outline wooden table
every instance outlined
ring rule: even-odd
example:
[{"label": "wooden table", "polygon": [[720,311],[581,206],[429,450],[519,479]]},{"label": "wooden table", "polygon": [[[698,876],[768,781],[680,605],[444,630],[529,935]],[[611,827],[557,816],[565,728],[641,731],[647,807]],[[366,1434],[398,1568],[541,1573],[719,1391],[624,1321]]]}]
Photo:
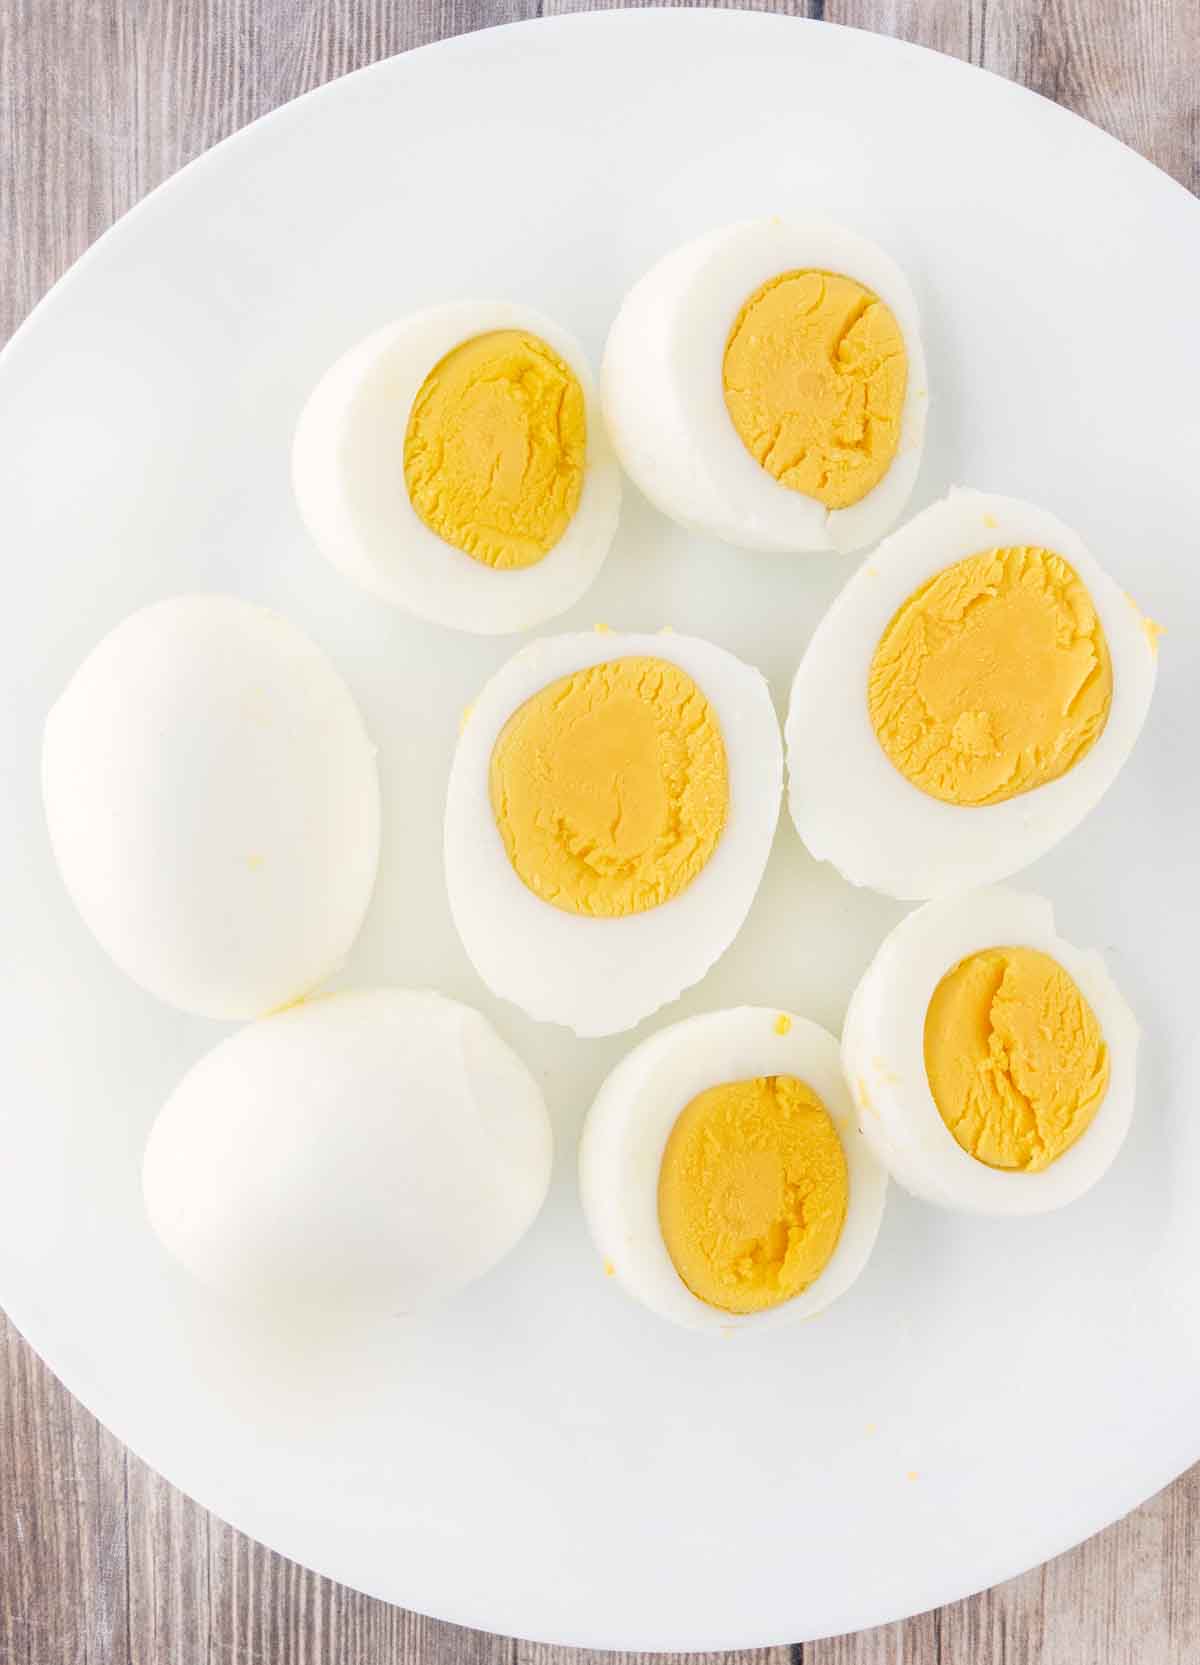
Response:
[{"label": "wooden table", "polygon": [[[433,1665],[566,1665],[592,1656],[460,1630],[363,1598],[284,1561],[207,1515],[134,1459],[69,1397],[0,1314],[0,1665],[202,1665]],[[567,0],[45,0],[0,0],[0,341],[99,232],[160,180],[234,129],[302,91],[377,58],[488,23],[589,8]],[[763,1665],[1001,1665],[1040,1660],[1041,1665],[1192,1665],[1200,1660],[1200,1466],[1148,1504],[1074,1552],[984,1595],[898,1625],[817,1643],[720,1657]],[[1200,192],[1200,0],[783,0],[766,8],[876,29],[921,42],[1020,80],[1105,127]]]}]

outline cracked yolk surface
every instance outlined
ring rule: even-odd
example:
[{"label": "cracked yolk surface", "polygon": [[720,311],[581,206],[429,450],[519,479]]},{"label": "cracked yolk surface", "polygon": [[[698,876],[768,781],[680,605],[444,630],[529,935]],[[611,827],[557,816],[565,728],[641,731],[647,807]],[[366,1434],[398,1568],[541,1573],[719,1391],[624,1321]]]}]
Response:
[{"label": "cracked yolk surface", "polygon": [[746,301],[729,334],[723,361],[724,401],[736,431],[751,455],[782,485],[816,499],[829,509],[843,509],[859,501],[883,478],[897,451],[907,379],[907,352],[894,314],[877,296],[851,278],[823,271],[804,270],[785,273],[765,283]]},{"label": "cracked yolk surface", "polygon": [[522,331],[506,330],[480,335],[457,346],[438,363],[423,383],[411,410],[404,447],[404,475],[410,501],[421,520],[442,539],[485,565],[501,570],[525,568],[542,560],[562,537],[579,504],[585,467],[587,434],[584,395],[575,373],[540,338]]},{"label": "cracked yolk surface", "polygon": [[683,669],[667,660],[636,656],[586,667],[545,687],[512,715],[498,737],[491,758],[489,786],[493,815],[512,865],[529,890],[561,910],[582,915],[618,918],[656,907],[683,892],[711,858],[727,820],[729,803],[727,758],[722,733],[709,701]]},{"label": "cracked yolk surface", "polygon": [[845,1155],[833,1122],[818,1095],[799,1078],[784,1075],[744,1080],[713,1086],[690,1101],[674,1124],[661,1161],[658,1198],[660,1226],[671,1259],[687,1288],[709,1305],[731,1313],[749,1313],[772,1307],[799,1295],[820,1276],[836,1248],[846,1216],[849,1188]]},{"label": "cracked yolk surface", "polygon": [[947,803],[972,806],[994,804],[1049,783],[1071,769],[1090,749],[1105,728],[1112,700],[1112,666],[1104,631],[1086,587],[1063,557],[1040,547],[1010,547],[975,554],[941,571],[908,598],[889,624],[873,656],[868,677],[868,711],[874,731],[889,760],[915,787]]},{"label": "cracked yolk surface", "polygon": [[1109,1079],[1109,1052],[1093,1010],[1070,975],[1050,956],[1029,948],[999,947],[975,953],[959,962],[941,979],[928,1008],[924,1032],[925,1069],[937,1109],[958,1144],[976,1159],[994,1168],[1036,1172],[1062,1156],[1089,1127],[1106,1093]]}]

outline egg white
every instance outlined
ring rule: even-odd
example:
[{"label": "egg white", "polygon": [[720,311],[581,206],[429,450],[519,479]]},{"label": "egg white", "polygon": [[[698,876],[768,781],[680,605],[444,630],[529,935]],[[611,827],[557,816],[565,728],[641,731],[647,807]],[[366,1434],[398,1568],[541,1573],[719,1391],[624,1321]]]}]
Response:
[{"label": "egg white", "polygon": [[[673,1323],[700,1330],[764,1329],[814,1316],[849,1288],[868,1262],[881,1224],[888,1174],[862,1135],[841,1068],[837,1040],[817,1024],[779,1009],[743,1007],[694,1016],[658,1031],[628,1053],[605,1080],[589,1112],[580,1144],[579,1171],[583,1209],[595,1246],[611,1274],[627,1293]],[[793,1300],[755,1314],[721,1312],[692,1294],[677,1272],[662,1237],[658,1212],[659,1173],[669,1135],[680,1113],[697,1094],[722,1083],[779,1074],[795,1075],[816,1091],[831,1116],[846,1157],[849,1186],[847,1217],[833,1255],[817,1280]],[[778,1032],[781,1014],[791,1020],[786,1033]]]},{"label": "egg white", "polygon": [[[993,887],[927,903],[906,917],[884,941],[852,997],[843,1032],[842,1057],[866,1137],[894,1177],[908,1191],[947,1208],[992,1215],[1024,1215],[1048,1211],[1075,1200],[1094,1185],[1113,1162],[1127,1134],[1134,1109],[1139,1027],[1097,951],[1077,948],[1056,934],[1052,903],[1037,895]],[[994,947],[1029,947],[1051,956],[1070,974],[1095,1013],[1110,1054],[1109,1088],[1090,1126],[1067,1152],[1039,1172],[997,1170],[975,1159],[958,1144],[939,1113],[927,1080],[924,1059],[924,1024],[929,1003],[943,976],[965,956]]]},{"label": "egg white", "polygon": [[[1128,757],[1148,712],[1156,674],[1156,654],[1147,623],[1126,594],[1106,575],[1075,532],[1045,510],[1016,499],[958,488],[886,539],[846,584],[816,629],[793,680],[786,726],[790,811],[799,834],[814,857],[831,862],[848,881],[903,899],[920,900],[1000,880],[1032,862],[1073,829],[1099,801]],[[869,721],[867,695],[870,664],[883,632],[906,599],[932,576],[963,558],[992,548],[1024,545],[1043,546],[1065,557],[1089,591],[1109,644],[1113,670],[1113,694],[1107,725],[1088,753],[1061,778],[995,805],[957,806],[932,798],[908,781],[887,758]]]},{"label": "egg white", "polygon": [[[919,470],[928,404],[928,381],[915,298],[904,274],[880,248],[845,228],[824,222],[772,219],[734,224],[700,237],[662,258],[627,294],[609,334],[601,370],[601,393],[606,417],[623,466],[649,500],[679,524],[758,551],[849,551],[865,547],[886,532],[903,511]],[[908,357],[908,379],[897,455],[880,483],[850,508],[830,511],[818,501],[781,484],[748,452],[729,416],[723,394],[723,359],[730,330],[743,305],[764,282],[794,269],[822,269],[854,278],[877,294],[891,309],[903,333]]]},{"label": "egg white", "polygon": [[[433,623],[476,634],[506,634],[540,623],[573,605],[596,579],[616,531],[621,495],[620,475],[582,348],[568,332],[530,308],[503,302],[457,302],[417,312],[383,328],[351,348],[322,377],[303,408],[293,441],[292,476],[297,505],[314,541],[335,567],[373,594]],[[422,521],[409,500],[403,466],[405,438],[413,403],[428,374],[452,348],[481,334],[510,329],[527,331],[543,339],[573,371],[583,391],[587,428],[587,456],[580,502],[562,537],[541,561],[523,569],[495,570],[443,540]]]},{"label": "egg white", "polygon": [[[757,891],[774,835],[782,788],[782,750],[776,713],[763,675],[710,642],[684,635],[592,633],[548,637],[525,646],[492,677],[470,711],[450,769],[445,824],[445,872],[452,915],[469,957],[486,986],[537,1019],[566,1025],[582,1037],[623,1032],[701,979],[737,935]],[[530,892],[513,868],[496,825],[488,793],[492,748],[509,717],[543,687],[584,667],[633,656],[652,656],[680,665],[709,701],[725,740],[729,786],[728,819],[711,859],[683,892],[656,908],[622,918],[572,916]]]},{"label": "egg white", "polygon": [[144,1196],[151,1224],[164,1245],[200,1282],[229,1300],[361,1313],[393,1313],[425,1306],[483,1274],[514,1246],[537,1214],[546,1195],[552,1160],[552,1128],[540,1089],[526,1066],[477,1011],[432,992],[379,989],[320,997],[241,1029],[197,1061],[166,1102],[150,1132],[143,1163]]},{"label": "egg white", "polygon": [[42,763],[43,796],[51,842],[65,884],[83,919],[112,959],[135,982],[170,1005],[218,1019],[252,1018],[301,997],[337,969],[358,934],[374,885],[379,854],[380,804],[375,751],[345,682],[324,654],[290,622],[264,609],[224,596],[188,596],[157,603],[130,616],[94,647],[46,718]]}]

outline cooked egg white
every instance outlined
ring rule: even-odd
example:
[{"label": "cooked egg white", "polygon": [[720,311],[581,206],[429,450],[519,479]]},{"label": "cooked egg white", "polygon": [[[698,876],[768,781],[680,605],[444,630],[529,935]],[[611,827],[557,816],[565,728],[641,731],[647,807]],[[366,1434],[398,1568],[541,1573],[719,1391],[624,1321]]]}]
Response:
[{"label": "cooked egg white", "polygon": [[1155,680],[1158,631],[1102,570],[1077,535],[1052,515],[1026,502],[976,491],[956,490],[886,539],[846,585],[817,628],[795,675],[786,726],[791,816],[807,847],[851,881],[903,899],[929,898],[1005,877],[1036,859],[1080,822],[1111,784],[1128,756],[1146,717]]},{"label": "cooked egg white", "polygon": [[610,331],[601,374],[604,409],[622,464],[647,497],[672,520],[749,548],[781,552],[859,549],[883,535],[901,514],[919,469],[928,401],[928,386],[916,304],[904,274],[880,248],[844,228],[821,222],[774,219],[728,225],[667,254],[630,290]]},{"label": "cooked egg white", "polygon": [[353,347],[326,372],[303,409],[293,444],[292,471],[296,500],[312,537],[333,564],[369,591],[429,621],[477,634],[505,634],[542,622],[572,605],[594,581],[612,543],[620,506],[620,474],[603,424],[583,349],[565,330],[530,309],[499,302],[462,302],[431,308],[391,324]]},{"label": "cooked egg white", "polygon": [[814,1316],[848,1288],[864,1268],[877,1237],[886,1195],[887,1173],[862,1136],[840,1065],[837,1042],[826,1030],[795,1014],[762,1008],[739,1008],[690,1018],[661,1030],[633,1049],[608,1076],[589,1112],[580,1145],[579,1170],[584,1211],[599,1257],[626,1292],[665,1318],[694,1329],[762,1328]]},{"label": "cooked egg white", "polygon": [[434,993],[379,989],[320,997],[241,1029],[197,1062],[165,1103],[151,1131],[144,1157],[144,1195],[151,1224],[169,1252],[203,1284],[231,1301],[371,1314],[393,1314],[427,1305],[483,1274],[514,1246],[542,1207],[551,1169],[552,1133],[542,1094],[529,1070],[476,1011]]},{"label": "cooked egg white", "polygon": [[118,966],[144,988],[173,1006],[223,1020],[255,1017],[303,996],[338,968],[358,933],[374,886],[379,850],[379,791],[375,754],[352,696],[326,656],[286,619],[234,598],[191,595],[159,603],[133,614],[102,640],[79,668],[46,719],[42,766],[44,801],[53,850],[65,883],[84,920]]},{"label": "cooked egg white", "polygon": [[584,1037],[624,1031],[701,978],[739,931],[758,888],[775,830],[783,776],[778,723],[762,674],[710,642],[684,636],[608,633],[553,637],[530,644],[498,671],[474,704],[461,732],[449,779],[445,831],[446,882],[454,921],[476,970],[490,989],[540,1020],[562,1023]]},{"label": "cooked egg white", "polygon": [[1096,951],[1079,949],[1056,934],[1051,903],[1035,895],[994,887],[931,902],[911,913],[884,941],[852,998],[843,1033],[842,1057],[865,1135],[897,1180],[910,1191],[941,1206],[987,1214],[1030,1214],[1060,1207],[1086,1192],[1111,1165],[1128,1131],[1135,1101],[1138,1025]]}]

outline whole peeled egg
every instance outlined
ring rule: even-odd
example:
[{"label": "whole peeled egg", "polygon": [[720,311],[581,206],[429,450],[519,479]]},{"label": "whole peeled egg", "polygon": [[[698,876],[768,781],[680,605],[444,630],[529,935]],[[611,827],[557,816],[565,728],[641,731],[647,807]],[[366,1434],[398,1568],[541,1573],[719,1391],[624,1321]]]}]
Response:
[{"label": "whole peeled egg", "polygon": [[503,302],[463,302],[417,311],[377,331],[348,350],[320,379],[304,407],[293,439],[292,474],[297,505],[315,543],[336,568],[375,595],[433,623],[483,635],[510,633],[539,623],[572,606],[597,577],[615,534],[621,498],[620,473],[600,412],[586,355],[571,334],[532,309]]},{"label": "whole peeled egg", "polygon": [[994,1215],[1027,1215],[1053,1209],[1075,1200],[1099,1180],[1114,1160],[1128,1132],[1135,1104],[1138,1024],[1097,951],[1080,949],[1057,933],[1051,902],[1032,894],[994,886],[928,902],[907,916],[882,943],[852,997],[843,1031],[842,1058],[868,1142],[901,1185],[920,1197],[950,1209]]},{"label": "whole peeled egg", "polygon": [[509,1251],[532,1223],[546,1195],[552,1160],[552,1131],[541,1091],[526,1066],[477,1011],[432,992],[378,989],[318,997],[238,1030],[196,1063],[167,1100],[151,1130],[143,1161],[144,1196],[151,1224],[166,1248],[204,1285],[230,1300],[355,1313],[395,1314],[427,1305],[482,1275]]},{"label": "whole peeled egg", "polygon": [[1036,504],[961,488],[919,514],[881,543],[839,593],[809,641],[793,682],[786,725],[790,814],[811,855],[830,862],[850,881],[908,901],[935,897],[1003,879],[1046,852],[1093,809],[1126,762],[1146,717],[1155,683],[1158,631],[1102,568],[1078,534]]},{"label": "whole peeled egg", "polygon": [[899,518],[917,477],[924,440],[928,386],[916,301],[905,275],[881,248],[844,227],[824,222],[775,218],[734,224],[702,236],[662,257],[628,292],[609,334],[600,377],[604,409],[622,464],[646,496],[672,520],[745,547],[780,553],[859,550],[877,539]]},{"label": "whole peeled egg", "polygon": [[692,1017],[657,1031],[627,1054],[605,1080],[587,1116],[580,1147],[579,1174],[585,1217],[606,1270],[624,1290],[656,1313],[687,1328],[715,1331],[771,1327],[815,1316],[849,1288],[865,1267],[876,1241],[886,1200],[887,1172],[864,1138],[841,1068],[837,1040],[819,1025],[784,1010],[742,1007]]},{"label": "whole peeled egg", "polygon": [[782,756],[776,713],[763,675],[712,642],[682,635],[595,632],[546,638],[527,645],[496,672],[467,713],[449,775],[445,826],[445,871],[452,916],[471,961],[487,986],[537,1019],[565,1024],[583,1037],[623,1032],[702,978],[739,932],[759,886],[776,828],[782,784]]},{"label": "whole peeled egg", "polygon": [[356,938],[373,890],[381,839],[376,754],[350,692],[326,656],[288,620],[240,600],[216,595],[169,599],[132,614],[93,648],[46,718],[42,766],[44,801],[52,847],[67,888],[87,925],[117,965],[144,989],[178,1008],[219,1019],[254,1018],[305,995],[338,967]]}]

